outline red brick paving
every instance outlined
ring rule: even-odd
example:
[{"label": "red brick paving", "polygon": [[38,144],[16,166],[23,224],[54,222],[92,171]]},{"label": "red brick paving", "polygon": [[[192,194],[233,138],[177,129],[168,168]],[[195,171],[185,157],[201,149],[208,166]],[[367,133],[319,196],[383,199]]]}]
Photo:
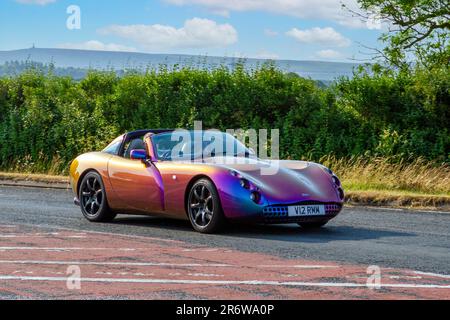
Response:
[{"label": "red brick paving", "polygon": [[[224,248],[212,248],[164,239],[78,231],[40,229],[22,226],[0,226],[0,298],[63,299],[88,299],[109,298],[142,299],[335,299],[450,299],[450,279],[436,275],[419,275],[410,270],[381,268],[381,289],[370,289],[365,286],[367,278],[367,266],[345,264],[329,261],[312,261],[301,259],[285,259],[270,255],[232,250]],[[79,265],[81,272],[81,289],[68,289],[66,283],[68,265]],[[431,288],[405,287],[423,285],[440,286]],[[399,288],[383,286],[392,284],[404,286]],[[258,283],[249,283],[244,281],[258,281]]]}]

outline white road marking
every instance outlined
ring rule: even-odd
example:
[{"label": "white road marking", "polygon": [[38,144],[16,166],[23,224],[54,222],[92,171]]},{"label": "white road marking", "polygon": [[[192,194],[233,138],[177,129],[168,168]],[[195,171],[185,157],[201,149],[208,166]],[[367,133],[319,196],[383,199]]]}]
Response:
[{"label": "white road marking", "polygon": [[[359,283],[309,282],[299,282],[291,281],[287,282],[279,281],[249,280],[203,280],[181,279],[146,279],[124,278],[70,278],[74,281],[90,282],[113,283],[120,283],[167,284],[194,284],[217,285],[252,285],[257,286],[261,285],[274,286],[316,287],[341,287],[358,288],[367,287],[367,284]],[[402,284],[382,283],[380,287],[389,288],[414,289],[450,289],[450,285],[418,284]],[[58,282],[62,281],[66,282],[68,278],[64,277],[25,276],[12,276],[0,275],[0,280],[23,281],[51,281]]]},{"label": "white road marking", "polygon": [[[0,264],[30,264],[53,265],[86,265],[125,266],[153,266],[196,267],[246,267],[244,266],[240,266],[227,264],[215,263],[180,263],[146,262],[112,262],[68,261],[39,260],[0,260]],[[338,268],[341,266],[331,265],[258,265],[257,268],[291,268],[308,269],[331,268]]]},{"label": "white road marking", "polygon": [[0,264],[28,264],[51,265],[93,265],[116,266],[157,266],[180,267],[232,267],[232,265],[211,263],[212,264],[190,263],[168,263],[146,262],[100,262],[78,261],[58,261],[36,260],[0,260]]},{"label": "white road marking", "polygon": [[148,250],[148,248],[105,248],[83,247],[27,247],[23,246],[25,247],[0,247],[0,251],[15,250],[34,250],[55,251],[69,251],[74,250],[72,251],[89,250],[95,251],[102,250],[108,250],[129,251],[133,251],[142,249],[143,250]]},{"label": "white road marking", "polygon": [[196,277],[223,277],[224,275],[215,274],[199,273],[189,273],[186,275]]},{"label": "white road marking", "polygon": [[423,210],[419,208],[393,208],[385,207],[365,206],[357,206],[345,205],[352,208],[367,208],[375,210],[386,211],[397,211],[402,212],[421,213],[431,213],[448,214],[450,213],[449,211],[431,210]]},{"label": "white road marking", "polygon": [[[192,249],[188,248],[190,249],[182,249],[182,251],[187,252],[215,252],[220,250],[217,248],[198,248]],[[222,251],[224,251],[223,249]]]},{"label": "white road marking", "polygon": [[331,268],[340,268],[340,266],[332,265],[259,265],[256,267],[263,268],[291,268],[308,269],[312,269]]},{"label": "white road marking", "polygon": [[368,208],[376,210],[389,211],[403,211],[405,210],[400,208],[396,208],[380,207],[370,207]]},{"label": "white road marking", "polygon": [[450,275],[439,274],[435,273],[428,272],[414,271],[412,272],[419,275],[430,276],[442,278],[450,279]]},{"label": "white road marking", "polygon": [[58,226],[52,226],[36,224],[26,224],[21,223],[20,226],[38,227],[40,228],[60,230],[65,230],[69,231],[78,232],[82,231],[87,233],[88,234],[96,234],[112,236],[116,236],[129,238],[133,238],[145,240],[154,240],[162,242],[179,243],[184,243],[183,241],[170,239],[166,239],[154,237],[150,237],[144,236],[134,235],[118,233],[106,232],[86,230],[82,230],[73,228],[62,227]]},{"label": "white road marking", "polygon": [[4,234],[0,235],[0,238],[48,238],[51,236],[60,236],[64,238],[86,238],[88,237],[84,234],[63,235],[59,235],[61,234],[56,232],[54,233],[36,233],[26,234],[28,233],[20,234]]},{"label": "white road marking", "polygon": [[404,275],[406,276],[389,276],[390,279],[421,279],[424,277],[420,276],[408,276]]}]

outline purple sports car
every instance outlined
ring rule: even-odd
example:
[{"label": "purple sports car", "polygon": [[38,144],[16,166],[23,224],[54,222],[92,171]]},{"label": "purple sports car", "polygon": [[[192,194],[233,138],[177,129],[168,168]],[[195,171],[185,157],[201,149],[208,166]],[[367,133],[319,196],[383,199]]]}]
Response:
[{"label": "purple sports car", "polygon": [[209,133],[205,140],[205,131],[185,131],[184,136],[173,130],[139,130],[122,135],[116,139],[101,152],[92,152],[81,155],[72,162],[70,169],[70,179],[75,198],[75,203],[79,205],[84,216],[91,221],[110,221],[119,213],[140,214],[153,214],[176,218],[189,219],[194,229],[204,233],[212,233],[220,229],[226,221],[246,221],[266,223],[296,223],[305,228],[317,228],[324,225],[342,210],[345,193],[337,176],[328,168],[311,162],[282,160],[272,161],[260,159],[249,149],[231,135],[219,132]]}]

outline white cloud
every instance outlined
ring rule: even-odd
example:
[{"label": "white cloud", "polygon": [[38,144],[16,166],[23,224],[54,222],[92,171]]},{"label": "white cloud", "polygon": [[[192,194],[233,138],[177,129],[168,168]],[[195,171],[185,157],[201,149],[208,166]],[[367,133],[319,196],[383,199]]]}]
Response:
[{"label": "white cloud", "polygon": [[23,4],[32,4],[44,6],[45,5],[56,2],[56,0],[16,0],[16,2]]},{"label": "white cloud", "polygon": [[322,28],[317,27],[309,29],[302,30],[295,28],[290,30],[285,34],[302,43],[313,44],[342,47],[346,47],[350,45],[351,41],[343,36],[332,28],[330,27]]},{"label": "white cloud", "polygon": [[357,0],[323,0],[319,1],[303,0],[163,0],[167,3],[180,6],[191,5],[201,6],[213,13],[218,13],[223,16],[229,15],[229,12],[236,11],[240,12],[247,11],[262,11],[277,14],[287,15],[305,19],[320,19],[331,20],[345,26],[360,28],[366,28],[365,24],[361,22],[359,18],[353,17],[351,13],[342,8],[342,4],[345,4],[350,10],[358,10]]},{"label": "white cloud", "polygon": [[147,50],[155,50],[177,48],[207,48],[227,46],[237,42],[238,36],[237,31],[229,24],[218,24],[214,21],[208,19],[195,18],[185,21],[183,27],[177,29],[173,26],[157,24],[149,25],[112,25],[98,30],[99,33],[105,35],[115,35],[135,42]]},{"label": "white cloud", "polygon": [[58,48],[71,49],[87,50],[108,51],[128,51],[132,52],[137,51],[136,48],[121,45],[117,44],[111,43],[106,44],[99,41],[93,40],[81,43],[66,43],[60,44],[57,46]]},{"label": "white cloud", "polygon": [[338,59],[342,58],[342,57],[341,53],[335,50],[329,49],[324,49],[326,50],[321,50],[316,53],[319,58],[326,59]]},{"label": "white cloud", "polygon": [[264,34],[269,37],[274,37],[278,35],[278,32],[270,29],[268,28],[267,28],[264,30]]},{"label": "white cloud", "polygon": [[373,13],[371,14],[370,14],[366,23],[368,29],[373,30],[381,30],[383,27],[383,21],[380,16],[379,14]]}]

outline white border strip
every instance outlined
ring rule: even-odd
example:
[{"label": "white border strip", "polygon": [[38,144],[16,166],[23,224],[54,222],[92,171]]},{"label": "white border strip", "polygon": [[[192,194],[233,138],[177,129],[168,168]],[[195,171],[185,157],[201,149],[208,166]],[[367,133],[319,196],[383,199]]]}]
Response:
[{"label": "white border strip", "polygon": [[[236,265],[221,263],[176,263],[154,262],[132,262],[110,261],[105,262],[97,261],[71,261],[49,260],[0,260],[0,264],[14,264],[49,265],[84,265],[107,266],[152,266],[197,267],[247,267],[249,266]],[[295,265],[258,265],[251,268],[287,268],[310,269],[317,269],[340,268],[340,266],[332,265],[306,265],[299,264]]]},{"label": "white border strip", "polygon": [[336,268],[340,268],[340,266],[334,265],[301,265],[299,264],[295,265],[291,265],[285,264],[287,265],[259,265],[256,267],[261,268],[290,268],[309,269],[317,269]]},{"label": "white border strip", "polygon": [[[12,276],[0,275],[0,280],[21,281],[40,281],[67,282],[68,280],[73,281],[88,282],[111,283],[123,283],[162,284],[189,284],[212,285],[253,285],[257,286],[261,285],[274,286],[316,287],[345,287],[356,288],[369,287],[365,284],[359,283],[344,283],[322,282],[289,282],[275,281],[253,280],[202,280],[180,279],[144,279],[122,278],[78,278],[56,277],[32,276]],[[450,289],[450,285],[416,284],[398,284],[388,283],[386,284],[381,284],[381,287],[388,288],[415,289]]]},{"label": "white border strip", "polygon": [[25,250],[33,250],[54,251],[82,251],[86,250],[95,251],[102,250],[100,251],[109,250],[127,251],[144,250],[149,250],[146,248],[112,248],[114,247],[108,248],[86,247],[0,247],[0,251]]},{"label": "white border strip", "polygon": [[60,230],[78,232],[82,232],[87,233],[87,235],[91,234],[95,234],[112,236],[116,236],[128,238],[133,238],[145,240],[153,240],[162,242],[175,243],[186,244],[186,242],[180,240],[168,239],[138,235],[127,234],[101,231],[89,230],[73,228],[64,227],[60,226],[55,226],[39,224],[34,224],[20,223],[14,226],[16,227],[20,227],[22,226],[36,228]]},{"label": "white border strip", "polygon": [[428,272],[414,271],[413,273],[415,274],[427,276],[437,277],[441,278],[450,279],[450,275],[439,274],[435,273]]},{"label": "white border strip", "polygon": [[34,260],[0,260],[0,264],[24,264],[47,265],[84,265],[107,266],[162,266],[185,267],[234,267],[231,265],[227,264],[205,263],[207,264],[195,263],[178,263],[138,262],[115,262],[75,261],[56,261]]}]

